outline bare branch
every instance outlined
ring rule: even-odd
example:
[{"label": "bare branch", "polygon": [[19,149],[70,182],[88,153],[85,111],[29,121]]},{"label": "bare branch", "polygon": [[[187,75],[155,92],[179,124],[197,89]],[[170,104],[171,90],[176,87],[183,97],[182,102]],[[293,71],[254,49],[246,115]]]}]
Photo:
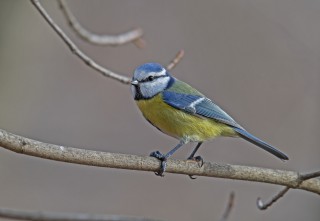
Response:
[{"label": "bare branch", "polygon": [[145,44],[142,38],[143,34],[142,30],[140,28],[118,35],[112,36],[114,35],[100,35],[92,33],[87,30],[83,27],[81,25],[77,20],[68,7],[65,0],[58,0],[59,8],[60,8],[68,23],[71,28],[79,37],[88,42],[93,44],[100,45],[104,45],[117,46],[132,42],[138,47],[141,48],[145,46]]},{"label": "bare branch", "polygon": [[219,221],[227,221],[228,218],[230,214],[232,209],[234,206],[234,200],[235,196],[234,192],[231,192],[229,196],[229,198],[227,206],[222,216]]},{"label": "bare branch", "polygon": [[[19,136],[0,129],[0,146],[6,149],[23,154],[57,161],[94,166],[134,170],[145,171],[151,171],[155,172],[159,170],[160,166],[160,162],[156,159],[152,157],[103,152],[60,146],[41,142]],[[212,177],[268,183],[280,185],[304,190],[320,194],[320,179],[314,178],[304,181],[300,181],[300,174],[294,171],[276,170],[271,169],[245,166],[215,163],[206,162],[201,168],[196,163],[191,163],[185,160],[181,160],[169,159],[166,172],[171,173]]]},{"label": "bare branch", "polygon": [[184,55],[184,50],[180,50],[176,55],[174,59],[167,65],[167,70],[171,70],[180,62]]},{"label": "bare branch", "polygon": [[261,210],[265,210],[269,207],[279,199],[285,195],[288,191],[290,188],[291,187],[286,187],[284,188],[276,195],[266,202],[264,204],[261,199],[262,198],[258,198],[257,201],[257,207]]},{"label": "bare branch", "polygon": [[[92,59],[79,49],[74,43],[62,30],[52,19],[45,9],[42,6],[39,1],[40,0],[30,0],[42,16],[48,23],[58,35],[67,45],[71,51],[73,53],[79,57],[85,64],[97,71],[105,77],[111,78],[125,84],[130,84],[131,80],[131,79],[127,77],[117,73],[113,72],[110,70],[105,68],[98,64]],[[182,49],[177,55],[173,61],[167,66],[169,70],[175,67],[178,62],[180,61],[184,53]],[[143,44],[143,43],[140,38],[138,38],[136,43],[139,44]],[[62,2],[63,5],[63,1],[59,1]],[[66,6],[65,9],[67,9]]]},{"label": "bare branch", "polygon": [[145,218],[134,217],[118,215],[105,215],[77,213],[62,213],[54,212],[32,211],[27,211],[11,209],[4,208],[0,208],[0,217],[5,218],[19,220],[45,221],[160,221],[160,220]]},{"label": "bare branch", "polygon": [[49,24],[59,36],[65,42],[72,52],[76,55],[82,60],[89,66],[97,71],[103,75],[103,76],[111,78],[121,82],[121,83],[128,84],[130,83],[130,78],[124,76],[113,72],[101,66],[94,61],[89,57],[82,52],[71,40],[62,30],[52,19],[46,11],[42,6],[38,0],[30,0],[43,17]]},{"label": "bare branch", "polygon": [[317,177],[320,177],[320,171],[315,171],[317,172],[314,172],[303,174],[300,176],[300,178],[302,181]]},{"label": "bare branch", "polygon": [[[287,186],[277,194],[271,198],[271,199],[264,203],[262,202],[261,198],[258,198],[257,201],[257,207],[261,210],[265,210],[272,205],[279,199],[282,197],[289,191],[290,187]],[[304,182],[303,181],[317,177],[319,177],[320,175],[320,171],[315,172],[310,173],[302,174],[299,177],[300,183]]]}]

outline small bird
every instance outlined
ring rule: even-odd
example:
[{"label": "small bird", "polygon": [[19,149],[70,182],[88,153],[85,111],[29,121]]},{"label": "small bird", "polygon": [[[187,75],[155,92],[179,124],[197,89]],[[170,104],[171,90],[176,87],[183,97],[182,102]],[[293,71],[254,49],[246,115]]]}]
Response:
[{"label": "small bird", "polygon": [[156,158],[161,161],[161,169],[155,174],[161,176],[165,173],[167,159],[175,153],[182,146],[190,142],[198,142],[188,159],[197,161],[203,163],[201,156],[194,157],[196,153],[203,142],[219,136],[234,137],[241,137],[283,160],[288,160],[288,156],[279,150],[249,133],[223,110],[211,100],[195,89],[186,83],[179,80],[170,75],[166,69],[157,63],[145,63],[135,69],[131,83],[132,94],[140,110],[147,121],[162,132],[179,140],[179,143],[165,155],[158,151],[153,152],[149,155]]}]

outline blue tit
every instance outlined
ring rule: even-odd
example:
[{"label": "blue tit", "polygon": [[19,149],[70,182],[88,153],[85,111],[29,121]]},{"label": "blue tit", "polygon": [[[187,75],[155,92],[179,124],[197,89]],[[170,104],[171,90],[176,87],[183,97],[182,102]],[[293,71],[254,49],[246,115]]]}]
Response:
[{"label": "blue tit", "polygon": [[203,142],[219,136],[234,137],[241,137],[270,153],[283,160],[288,160],[288,156],[279,150],[249,133],[222,109],[211,100],[201,93],[186,83],[179,80],[170,75],[166,69],[159,64],[155,63],[146,63],[135,69],[131,84],[131,89],[135,101],[146,120],[162,132],[179,140],[179,144],[166,154],[163,154],[158,151],[153,152],[149,155],[158,158],[162,162],[160,171],[155,174],[162,176],[166,166],[166,160],[171,156],[182,146],[190,142],[196,142],[197,144],[188,159],[199,160],[203,161],[201,157],[193,157]]}]

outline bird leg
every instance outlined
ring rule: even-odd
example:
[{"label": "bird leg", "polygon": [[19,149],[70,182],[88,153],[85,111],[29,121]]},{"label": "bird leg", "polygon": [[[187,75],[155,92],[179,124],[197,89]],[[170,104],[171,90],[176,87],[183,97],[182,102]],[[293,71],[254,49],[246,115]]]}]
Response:
[{"label": "bird leg", "polygon": [[203,142],[198,142],[198,143],[190,155],[187,159],[188,160],[193,160],[201,164],[199,164],[199,167],[202,167],[203,165],[203,158],[200,156],[196,156],[196,157],[194,156],[198,150],[200,146],[201,146]]},{"label": "bird leg", "polygon": [[[194,157],[195,153],[197,152],[199,148],[202,144],[204,142],[198,142],[198,143],[190,155],[187,159],[188,160],[192,160],[197,162],[200,168],[203,166],[203,158],[200,156],[198,156]],[[197,178],[191,175],[188,176],[192,179],[196,179]]]},{"label": "bird leg", "polygon": [[159,171],[154,173],[158,176],[164,177],[163,173],[165,172],[167,164],[167,159],[175,153],[179,148],[185,144],[186,144],[186,141],[184,140],[180,140],[179,144],[171,150],[166,154],[162,154],[161,152],[157,151],[152,152],[150,155],[152,157],[154,157],[161,161],[161,165]]}]

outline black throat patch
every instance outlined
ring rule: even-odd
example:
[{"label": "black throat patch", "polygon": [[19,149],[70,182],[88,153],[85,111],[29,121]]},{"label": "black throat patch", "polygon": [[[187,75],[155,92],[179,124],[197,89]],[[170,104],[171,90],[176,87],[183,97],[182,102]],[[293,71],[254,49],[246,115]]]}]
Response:
[{"label": "black throat patch", "polygon": [[140,86],[138,85],[134,85],[136,93],[135,92],[134,100],[139,100],[144,99],[140,89]]}]

